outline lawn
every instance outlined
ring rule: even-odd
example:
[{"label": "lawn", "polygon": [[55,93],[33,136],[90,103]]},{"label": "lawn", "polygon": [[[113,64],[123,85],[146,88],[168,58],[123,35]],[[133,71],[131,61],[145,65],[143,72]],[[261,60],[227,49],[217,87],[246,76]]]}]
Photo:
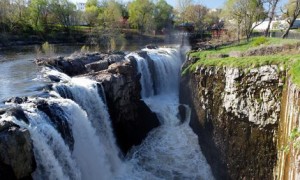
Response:
[{"label": "lawn", "polygon": [[198,66],[202,65],[207,66],[213,66],[224,67],[222,66],[230,67],[234,67],[244,69],[256,67],[265,65],[274,64],[282,64],[284,68],[288,68],[290,74],[295,84],[300,85],[300,56],[299,52],[297,48],[293,50],[288,51],[284,51],[280,53],[262,56],[255,56],[231,57],[228,55],[232,52],[237,52],[242,53],[247,51],[251,49],[269,46],[284,46],[288,44],[292,45],[300,42],[296,40],[291,40],[275,38],[269,38],[259,37],[251,39],[252,40],[248,42],[243,42],[239,44],[231,45],[220,47],[215,50],[208,50],[195,52],[191,52],[189,56],[195,57],[199,60],[184,69],[182,73],[183,75],[190,72],[194,72]]}]

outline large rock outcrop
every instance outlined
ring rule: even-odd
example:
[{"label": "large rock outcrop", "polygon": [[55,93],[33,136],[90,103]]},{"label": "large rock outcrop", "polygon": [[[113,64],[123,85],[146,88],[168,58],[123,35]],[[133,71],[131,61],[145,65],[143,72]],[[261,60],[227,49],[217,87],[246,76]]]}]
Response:
[{"label": "large rock outcrop", "polygon": [[[82,76],[86,76],[97,81],[102,84],[105,94],[108,108],[116,138],[120,148],[125,153],[134,145],[139,145],[142,141],[151,130],[159,125],[159,121],[156,116],[141,99],[141,86],[139,80],[141,76],[138,72],[136,61],[133,57],[130,60],[126,59],[124,54],[119,52],[120,53],[108,54],[97,53],[75,54],[68,57],[61,57],[35,60],[37,64],[42,65],[50,66],[54,67],[70,76],[74,76],[78,75]],[[48,77],[55,81],[56,81],[55,77]]]},{"label": "large rock outcrop", "polygon": [[284,81],[285,73],[282,68],[274,65],[269,65],[256,68],[242,70],[242,69],[226,67],[213,67],[199,66],[196,71],[183,76],[181,82],[180,97],[180,101],[191,106],[192,110],[192,117],[190,125],[199,137],[199,142],[203,152],[212,168],[214,174],[217,179],[272,179],[277,157],[277,148],[276,141],[280,116],[281,99]]},{"label": "large rock outcrop", "polygon": [[33,151],[32,141],[31,140],[29,131],[20,127],[12,122],[3,120],[5,121],[0,121],[0,179],[31,179],[31,173],[35,170],[36,166]]},{"label": "large rock outcrop", "polygon": [[71,55],[67,57],[63,57],[59,56],[60,57],[40,58],[36,59],[36,64],[46,66],[51,66],[71,76],[79,75],[94,71],[99,71],[107,69],[110,64],[124,60],[124,53],[108,54],[96,52],[94,53],[74,53]]},{"label": "large rock outcrop", "polygon": [[123,152],[127,152],[133,145],[139,145],[142,141],[151,130],[156,127],[159,126],[159,122],[156,116],[141,99],[141,86],[139,80],[141,75],[137,71],[137,67],[136,60],[133,59],[113,64],[107,70],[99,72],[89,76],[99,82],[101,82],[104,88],[108,108],[112,121],[113,128],[119,145]]}]

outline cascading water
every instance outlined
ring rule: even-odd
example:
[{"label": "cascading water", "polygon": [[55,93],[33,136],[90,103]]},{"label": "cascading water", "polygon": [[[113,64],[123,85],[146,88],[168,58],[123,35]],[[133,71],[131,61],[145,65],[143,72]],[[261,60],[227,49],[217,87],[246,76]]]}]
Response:
[{"label": "cascading water", "polygon": [[[136,53],[128,54],[136,59],[139,72],[141,73],[142,97],[151,110],[157,114],[162,125],[152,131],[140,146],[132,148],[125,158],[121,157],[115,141],[110,119],[105,102],[106,102],[103,87],[97,82],[84,78],[72,78],[55,70],[45,69],[43,73],[48,77],[57,82],[52,85],[52,90],[46,98],[33,98],[20,105],[12,104],[22,108],[30,123],[26,123],[12,116],[4,115],[0,118],[10,120],[22,127],[28,129],[32,138],[37,165],[37,169],[33,175],[33,179],[86,179],[90,180],[111,179],[214,179],[199,146],[197,138],[189,126],[189,109],[186,105],[186,119],[181,121],[178,109],[179,103],[178,97],[179,75],[181,62],[179,53],[175,49],[161,48],[153,50],[145,49],[150,59],[146,60]],[[149,67],[150,60],[153,65]]]},{"label": "cascading water", "polygon": [[[146,170],[150,172],[157,177],[165,179],[213,179],[210,167],[209,166],[199,147],[197,137],[189,126],[190,111],[188,107],[186,107],[186,118],[183,124],[181,122],[178,109],[179,103],[178,93],[179,89],[179,77],[181,62],[179,53],[175,49],[162,48],[153,50],[145,49],[148,55],[154,63],[154,69],[150,70],[146,60],[136,54],[130,54],[127,56],[132,56],[136,58],[141,76],[142,92],[152,84],[155,90],[147,90],[147,92],[155,92],[155,95],[149,95],[149,93],[142,93],[142,97],[151,110],[157,114],[160,120],[162,125],[151,132],[141,145],[132,149],[127,158],[136,162]],[[152,76],[149,72],[153,72]]]}]

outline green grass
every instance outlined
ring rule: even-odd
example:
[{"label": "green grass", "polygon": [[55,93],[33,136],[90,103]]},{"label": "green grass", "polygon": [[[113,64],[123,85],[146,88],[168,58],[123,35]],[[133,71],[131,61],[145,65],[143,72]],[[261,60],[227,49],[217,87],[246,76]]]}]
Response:
[{"label": "green grass", "polygon": [[216,50],[210,50],[191,53],[192,56],[196,56],[201,58],[206,57],[209,55],[224,54],[228,54],[229,52],[236,51],[244,52],[252,48],[253,48],[257,47],[261,45],[263,46],[274,45],[278,45],[289,44],[298,42],[300,41],[290,39],[270,38],[266,38],[258,37],[250,40],[250,41],[251,42],[243,41],[238,44],[236,44],[225,46],[220,47]]},{"label": "green grass", "polygon": [[300,54],[277,54],[265,56],[257,56],[235,57],[229,57],[221,58],[217,55],[224,54],[228,54],[229,52],[236,51],[244,52],[252,48],[259,47],[257,46],[279,45],[292,44],[300,41],[274,38],[254,38],[249,42],[244,42],[240,44],[236,45],[232,45],[221,47],[216,50],[209,50],[191,53],[190,55],[199,58],[199,60],[193,64],[192,64],[182,71],[182,75],[190,72],[194,72],[198,66],[213,66],[224,67],[222,66],[230,67],[234,67],[242,69],[246,69],[272,64],[282,64],[284,67],[289,69],[289,73],[293,81],[296,85],[300,86]]}]

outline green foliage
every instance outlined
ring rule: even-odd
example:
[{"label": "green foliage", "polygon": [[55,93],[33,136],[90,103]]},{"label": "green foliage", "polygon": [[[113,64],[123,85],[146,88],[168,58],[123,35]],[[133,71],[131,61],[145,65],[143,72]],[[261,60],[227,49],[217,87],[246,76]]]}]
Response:
[{"label": "green foliage", "polygon": [[95,25],[97,21],[97,17],[98,17],[100,12],[100,8],[98,6],[97,0],[88,0],[86,3],[84,15],[84,19],[85,19],[89,26],[93,26]]},{"label": "green foliage", "polygon": [[248,40],[249,39],[251,34],[252,33],[254,28],[253,23],[261,21],[265,19],[267,15],[264,11],[263,2],[264,1],[252,0],[227,0],[225,4],[225,8],[223,9],[223,13],[227,20],[232,22],[228,23],[233,25],[233,29],[231,30],[237,32],[237,36],[239,40],[241,36],[246,36]]},{"label": "green foliage", "polygon": [[67,0],[53,0],[49,1],[51,2],[49,6],[54,18],[58,24],[59,24],[66,28],[70,28],[68,27],[71,26],[71,22],[72,18],[75,13],[76,6],[72,3]]},{"label": "green foliage", "polygon": [[87,46],[85,45],[81,47],[80,52],[85,53],[90,51],[90,48]]},{"label": "green foliage", "polygon": [[149,0],[133,0],[129,5],[128,11],[129,13],[129,19],[128,19],[131,25],[139,30],[140,30],[140,32],[150,31],[154,29],[154,21],[153,17],[154,9],[154,4]]},{"label": "green foliage", "polygon": [[47,29],[48,23],[48,16],[50,13],[48,9],[49,8],[49,4],[47,0],[32,0],[29,6],[30,16],[30,22],[34,30],[38,31],[39,32],[43,32]]},{"label": "green foliage", "polygon": [[258,46],[266,43],[267,41],[268,43],[268,39],[266,37],[262,36],[257,38],[253,41],[253,45],[256,46]]},{"label": "green foliage", "polygon": [[154,18],[156,29],[159,30],[163,29],[163,28],[172,23],[172,14],[173,8],[164,0],[160,0],[155,4],[154,11]]},{"label": "green foliage", "polygon": [[230,57],[220,58],[220,54],[227,54],[233,51],[238,51],[243,52],[260,45],[263,43],[265,45],[270,45],[281,44],[286,46],[290,46],[286,43],[296,43],[296,40],[286,40],[275,38],[263,38],[259,37],[257,38],[253,38],[252,41],[236,45],[230,45],[218,48],[218,50],[209,50],[192,53],[189,55],[200,58],[199,60],[182,71],[182,75],[190,72],[194,72],[198,66],[202,65],[207,66],[220,66],[235,67],[245,69],[257,67],[270,64],[282,64],[282,66],[289,69],[289,73],[293,81],[296,85],[300,86],[300,54],[277,54],[265,56],[257,56],[235,57]]},{"label": "green foliage", "polygon": [[55,54],[55,50],[54,46],[50,44],[47,42],[46,42],[42,44],[42,48],[41,49],[43,54],[44,52],[44,55],[49,56],[51,56]]},{"label": "green foliage", "polygon": [[296,149],[294,150],[299,150],[300,146],[300,139],[299,141],[300,134],[300,130],[299,132],[298,128],[294,128],[291,132],[289,136],[288,142],[287,145],[285,145],[282,149],[283,151],[287,153],[288,152],[289,152],[291,148]]}]

